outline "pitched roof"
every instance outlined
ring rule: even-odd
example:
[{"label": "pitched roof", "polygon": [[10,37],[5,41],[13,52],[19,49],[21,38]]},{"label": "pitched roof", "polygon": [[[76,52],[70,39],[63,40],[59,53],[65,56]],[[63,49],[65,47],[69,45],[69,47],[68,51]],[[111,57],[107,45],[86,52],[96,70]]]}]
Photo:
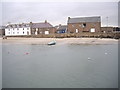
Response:
[{"label": "pitched roof", "polygon": [[32,23],[32,28],[45,28],[54,27],[49,23],[44,23],[46,22],[42,23]]},{"label": "pitched roof", "polygon": [[63,25],[59,26],[57,30],[65,30],[67,27],[67,25]]},{"label": "pitched roof", "polygon": [[95,16],[97,17],[85,17],[73,18],[68,18],[68,23],[74,23],[87,22],[101,22],[101,20],[100,16]]},{"label": "pitched roof", "polygon": [[0,26],[0,29],[5,29],[5,26]]},{"label": "pitched roof", "polygon": [[10,24],[5,27],[8,28],[8,27],[11,28],[21,28],[30,27],[30,24],[28,23],[24,23],[20,24]]}]

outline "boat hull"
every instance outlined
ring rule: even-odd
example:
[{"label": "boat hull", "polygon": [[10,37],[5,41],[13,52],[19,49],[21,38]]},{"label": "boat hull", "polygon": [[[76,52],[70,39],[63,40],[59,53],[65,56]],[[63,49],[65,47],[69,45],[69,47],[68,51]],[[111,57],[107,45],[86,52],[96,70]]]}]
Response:
[{"label": "boat hull", "polygon": [[55,42],[52,42],[48,43],[48,45],[55,45],[57,43]]}]

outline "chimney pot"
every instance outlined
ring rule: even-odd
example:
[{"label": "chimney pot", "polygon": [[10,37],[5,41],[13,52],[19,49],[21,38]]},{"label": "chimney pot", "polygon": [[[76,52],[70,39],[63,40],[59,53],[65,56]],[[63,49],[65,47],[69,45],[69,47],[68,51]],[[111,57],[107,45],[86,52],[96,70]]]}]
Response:
[{"label": "chimney pot", "polygon": [[70,19],[70,17],[67,18]]},{"label": "chimney pot", "polygon": [[47,23],[47,20],[45,20],[45,23]]}]

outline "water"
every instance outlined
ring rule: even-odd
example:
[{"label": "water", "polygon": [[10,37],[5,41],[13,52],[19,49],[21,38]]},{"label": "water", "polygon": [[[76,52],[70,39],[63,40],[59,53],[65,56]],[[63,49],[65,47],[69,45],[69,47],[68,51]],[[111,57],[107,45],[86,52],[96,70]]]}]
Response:
[{"label": "water", "polygon": [[[2,45],[0,43],[0,89],[2,89]],[[1,39],[0,41],[1,43]]]},{"label": "water", "polygon": [[111,45],[58,45],[54,46],[40,45],[33,45],[13,44],[3,44],[3,63],[2,61],[3,67],[3,76],[2,87],[5,88],[117,88],[118,86],[118,46],[117,44]]}]

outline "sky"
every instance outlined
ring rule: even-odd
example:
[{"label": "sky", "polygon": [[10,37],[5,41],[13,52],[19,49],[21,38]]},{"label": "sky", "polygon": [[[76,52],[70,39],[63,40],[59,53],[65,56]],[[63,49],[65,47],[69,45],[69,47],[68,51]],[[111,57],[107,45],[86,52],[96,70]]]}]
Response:
[{"label": "sky", "polygon": [[9,1],[9,3],[7,0],[3,1],[2,0],[2,5],[0,3],[0,6],[2,6],[2,21],[2,25],[6,25],[8,22],[13,23],[27,23],[32,22],[34,23],[43,22],[46,20],[54,26],[61,24],[65,25],[67,22],[68,17],[74,18],[77,17],[86,17],[97,16],[101,16],[101,22],[102,26],[118,26],[118,4],[117,0],[116,2],[109,1],[111,2],[98,2],[94,1],[90,2],[72,1],[64,1],[66,0],[58,1],[39,1],[39,2],[35,0],[34,1],[30,1],[24,0],[19,1],[13,0],[15,1]]}]

